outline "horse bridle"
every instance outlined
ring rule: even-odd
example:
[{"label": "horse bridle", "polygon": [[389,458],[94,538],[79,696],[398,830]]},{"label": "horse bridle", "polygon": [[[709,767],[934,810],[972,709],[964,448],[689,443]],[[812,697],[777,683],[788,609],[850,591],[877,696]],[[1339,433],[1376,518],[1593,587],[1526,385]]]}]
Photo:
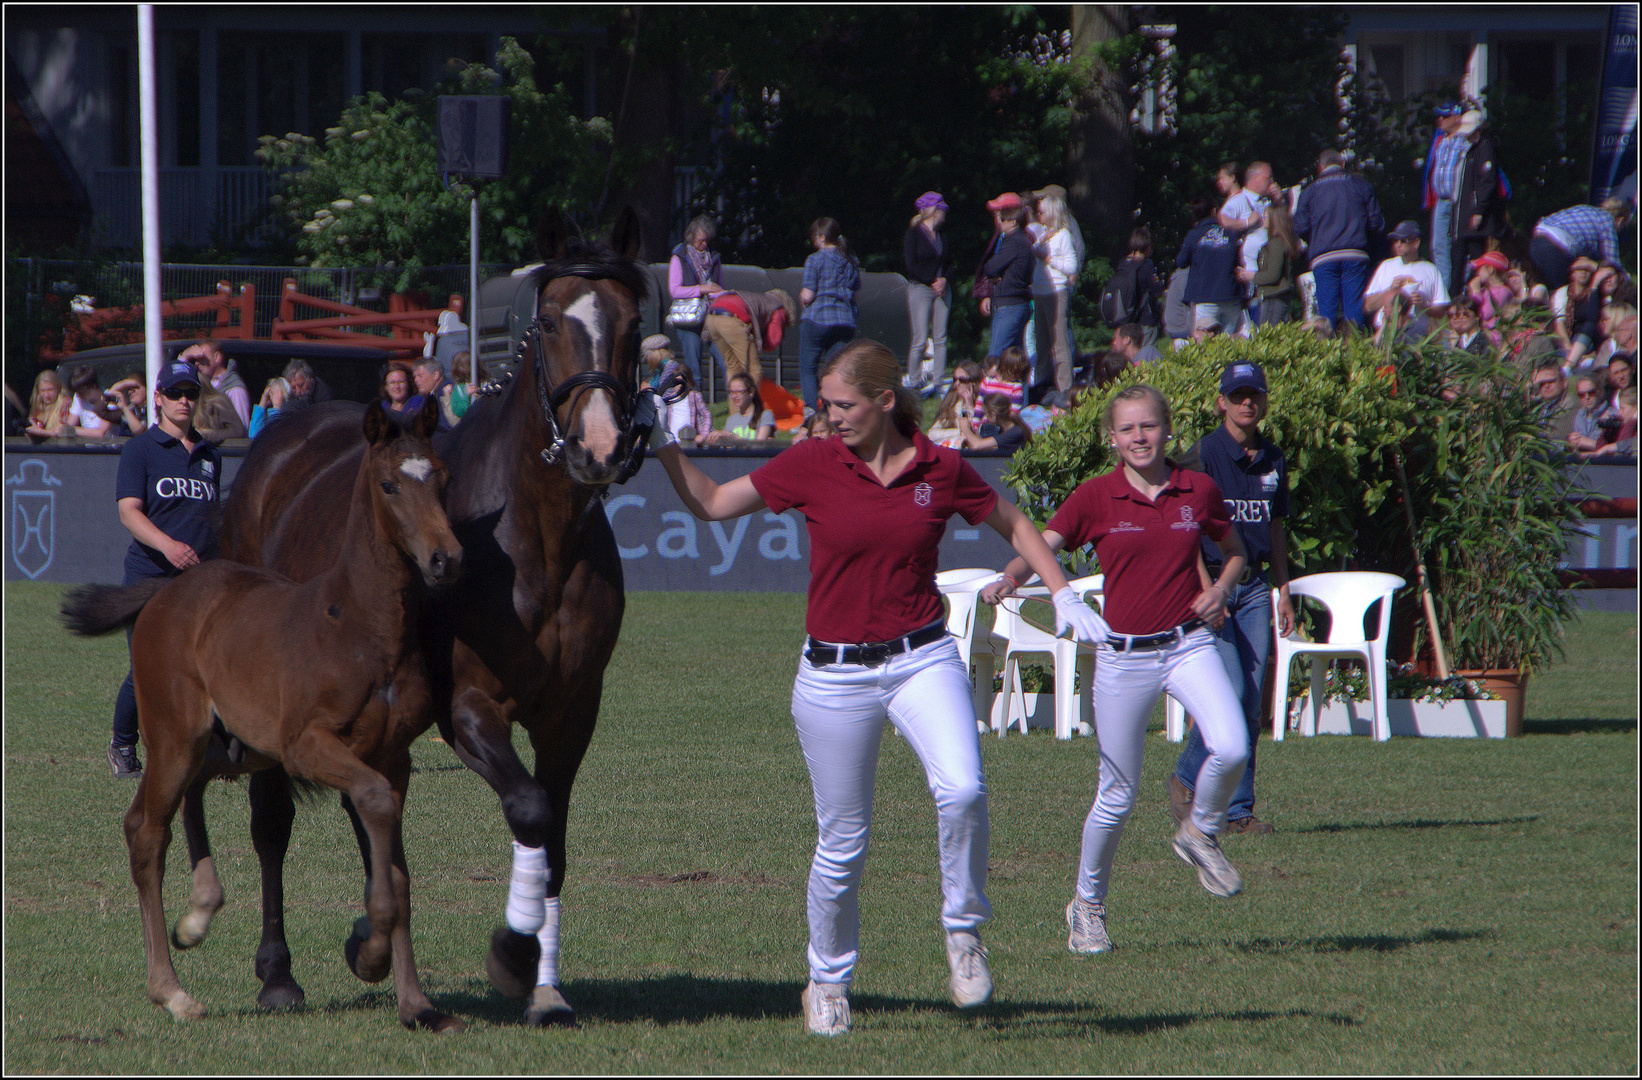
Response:
[{"label": "horse bridle", "polygon": [[[612,394],[617,405],[622,438],[631,440],[629,452],[615,483],[626,483],[642,466],[655,416],[654,406],[638,393],[636,366],[632,385],[625,384],[606,371],[580,371],[555,386],[547,372],[541,339],[543,330],[540,314],[534,316],[516,351],[516,359],[522,362],[526,345],[532,352],[538,400],[549,432],[548,446],[541,451],[542,460],[549,466],[557,464],[562,457],[566,441],[556,410],[583,391],[600,388]],[[576,276],[591,280],[610,279],[606,268],[590,263],[579,263],[560,269],[554,277]]]}]

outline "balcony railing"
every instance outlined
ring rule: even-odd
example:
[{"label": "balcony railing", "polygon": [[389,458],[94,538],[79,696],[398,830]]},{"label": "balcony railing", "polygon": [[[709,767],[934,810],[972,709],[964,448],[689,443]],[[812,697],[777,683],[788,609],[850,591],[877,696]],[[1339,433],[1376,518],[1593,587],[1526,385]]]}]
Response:
[{"label": "balcony railing", "polygon": [[[268,213],[271,182],[267,173],[259,167],[221,167],[211,170],[200,168],[167,168],[159,170],[161,245],[205,246],[213,242],[234,243],[261,227]],[[99,246],[137,248],[142,244],[142,214],[140,170],[133,168],[97,169],[93,178],[94,239]]]}]

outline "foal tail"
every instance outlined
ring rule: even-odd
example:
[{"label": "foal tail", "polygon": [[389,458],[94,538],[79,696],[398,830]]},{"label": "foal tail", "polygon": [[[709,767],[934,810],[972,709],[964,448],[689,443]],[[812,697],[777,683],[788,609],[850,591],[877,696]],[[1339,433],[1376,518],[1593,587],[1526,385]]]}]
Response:
[{"label": "foal tail", "polygon": [[61,616],[65,626],[73,633],[83,636],[103,635],[134,623],[141,611],[153,596],[172,579],[165,577],[152,577],[127,586],[90,585],[71,590],[65,596],[61,609]]}]

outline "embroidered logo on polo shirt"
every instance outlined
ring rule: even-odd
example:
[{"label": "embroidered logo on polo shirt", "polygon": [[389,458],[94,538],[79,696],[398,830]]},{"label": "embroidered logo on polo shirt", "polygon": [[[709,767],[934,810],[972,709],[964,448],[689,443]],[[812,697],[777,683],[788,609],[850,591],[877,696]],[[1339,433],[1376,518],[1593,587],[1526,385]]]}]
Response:
[{"label": "embroidered logo on polo shirt", "polygon": [[1193,508],[1189,505],[1183,505],[1180,509],[1181,520],[1170,525],[1174,529],[1200,530],[1201,526],[1193,520]]},{"label": "embroidered logo on polo shirt", "polygon": [[1138,526],[1128,521],[1121,521],[1110,530],[1113,532],[1145,532],[1144,526]]},{"label": "embroidered logo on polo shirt", "polygon": [[1262,474],[1261,479],[1262,490],[1268,492],[1277,490],[1278,486],[1278,475],[1274,472]]},{"label": "embroidered logo on polo shirt", "polygon": [[209,460],[202,462],[202,471],[206,477],[210,477],[214,476],[215,467],[213,462]]},{"label": "embroidered logo on polo shirt", "polygon": [[931,485],[926,482],[922,482],[915,486],[913,493],[915,503],[919,506],[926,506],[930,505],[932,499],[933,489]]}]

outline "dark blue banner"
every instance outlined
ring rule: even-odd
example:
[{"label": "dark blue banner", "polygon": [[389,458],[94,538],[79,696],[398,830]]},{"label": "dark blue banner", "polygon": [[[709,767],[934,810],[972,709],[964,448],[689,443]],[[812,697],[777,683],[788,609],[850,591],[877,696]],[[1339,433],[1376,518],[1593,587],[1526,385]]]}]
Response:
[{"label": "dark blue banner", "polygon": [[1638,8],[1630,4],[1617,4],[1611,7],[1594,136],[1590,204],[1597,205],[1610,196],[1625,197],[1636,203],[1638,93],[1637,54]]}]

